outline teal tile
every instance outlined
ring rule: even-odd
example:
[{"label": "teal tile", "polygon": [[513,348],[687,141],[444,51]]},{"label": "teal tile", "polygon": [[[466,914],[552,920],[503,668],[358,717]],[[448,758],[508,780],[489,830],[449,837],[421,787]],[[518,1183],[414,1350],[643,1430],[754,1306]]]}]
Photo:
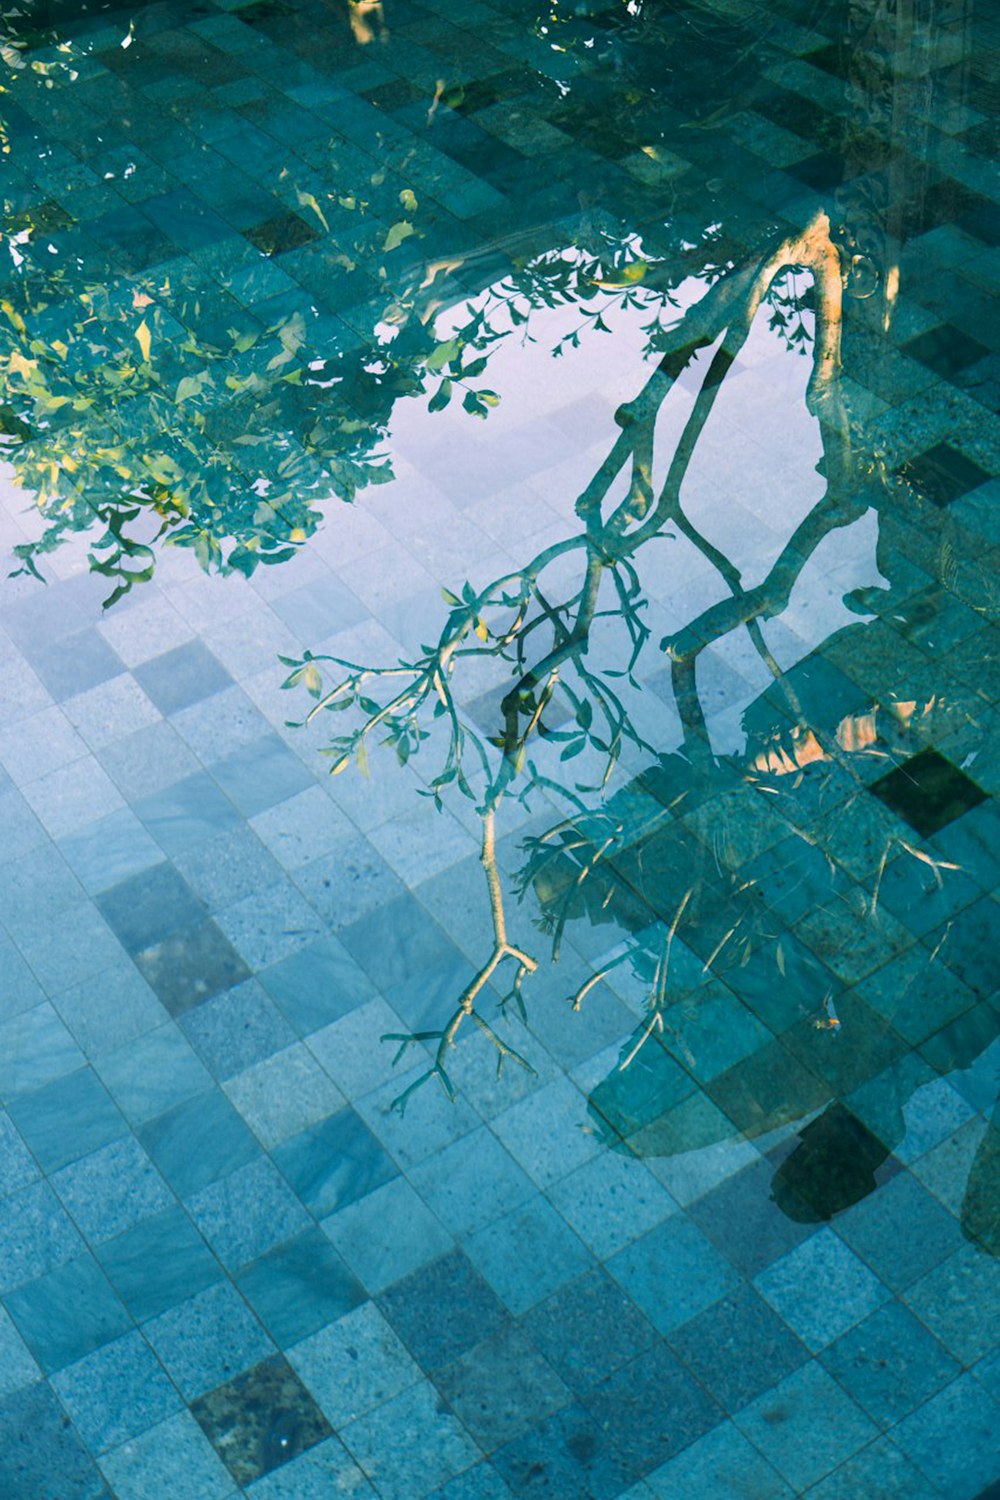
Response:
[{"label": "teal tile", "polygon": [[814,1352],[857,1323],[889,1297],[889,1291],[878,1278],[830,1228],[823,1228],[803,1244],[769,1266],[754,1278],[756,1287],[777,1312]]},{"label": "teal tile", "polygon": [[795,1494],[818,1482],[876,1437],[878,1429],[833,1379],[815,1363],[809,1363],[787,1377],[734,1417],[736,1426],[791,1487]]},{"label": "teal tile", "polygon": [[79,1070],[33,1094],[23,1096],[12,1103],[11,1116],[44,1170],[51,1172],[128,1133],[126,1122],[93,1072],[88,1068]]},{"label": "teal tile", "polygon": [[153,1354],[138,1332],[134,1330],[55,1374],[51,1383],[91,1452],[102,1452],[140,1434],[148,1428],[180,1409],[180,1398]]},{"label": "teal tile", "polygon": [[[340,1254],[370,1294],[375,1294],[436,1259],[452,1247],[452,1236],[402,1177],[395,1177],[380,1187],[323,1219],[322,1228]],[[388,1221],[396,1227],[391,1235],[382,1234],[381,1228]]]},{"label": "teal tile", "polygon": [[179,1412],[103,1456],[100,1467],[120,1500],[151,1500],[167,1491],[178,1500],[225,1500],[236,1493],[232,1480],[190,1413]]},{"label": "teal tile", "polygon": [[325,1236],[317,1229],[312,1229],[274,1249],[238,1274],[237,1283],[280,1347],[287,1347],[327,1324],[335,1322],[365,1299],[364,1290]]},{"label": "teal tile", "polygon": [[40,1279],[9,1293],[5,1299],[6,1305],[26,1343],[45,1372],[52,1373],[118,1337],[132,1327],[132,1320],[93,1257],[85,1256],[68,1262]]},{"label": "teal tile", "polygon": [[236,1289],[226,1281],[208,1287],[145,1323],[143,1331],[174,1383],[189,1402],[274,1353],[274,1345]]},{"label": "teal tile", "polygon": [[736,1288],[738,1279],[735,1271],[693,1222],[682,1216],[673,1216],[608,1260],[607,1269],[662,1335],[667,1334]]},{"label": "teal tile", "polygon": [[182,1209],[175,1206],[143,1220],[133,1228],[101,1244],[97,1252],[101,1265],[133,1316],[139,1321],[155,1317],[222,1279],[221,1267]]},{"label": "teal tile", "polygon": [[891,1301],[850,1330],[821,1353],[822,1364],[881,1427],[888,1429],[954,1379],[960,1367],[902,1304]]}]

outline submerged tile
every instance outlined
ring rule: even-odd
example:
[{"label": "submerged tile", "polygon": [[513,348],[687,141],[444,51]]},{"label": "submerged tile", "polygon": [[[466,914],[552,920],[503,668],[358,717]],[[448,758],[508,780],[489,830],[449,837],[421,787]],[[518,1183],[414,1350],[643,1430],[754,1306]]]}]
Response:
[{"label": "submerged tile", "polygon": [[181,932],[176,932],[136,953],[135,961],[149,985],[170,1015],[178,1017],[223,991],[240,984],[251,976],[249,969],[215,922],[209,919],[200,921]]},{"label": "submerged tile", "polygon": [[873,784],[870,791],[903,817],[924,837],[935,834],[985,800],[986,795],[971,778],[934,749],[927,749],[914,756]]},{"label": "submerged tile", "polygon": [[301,1382],[285,1360],[277,1355],[212,1390],[192,1404],[192,1413],[237,1483],[244,1486],[294,1459],[299,1454],[332,1436],[332,1429]]},{"label": "submerged tile", "polygon": [[230,1284],[223,1282],[211,1286],[164,1312],[144,1325],[143,1331],[171,1378],[188,1402],[215,1388],[224,1380],[239,1374],[274,1353],[273,1344],[244,1301]]},{"label": "submerged tile", "polygon": [[239,1286],[279,1345],[286,1347],[340,1318],[365,1299],[365,1292],[326,1237],[317,1229],[311,1229],[265,1255],[237,1275]]},{"label": "submerged tile", "polygon": [[184,1411],[168,1418],[137,1437],[103,1455],[100,1461],[101,1468],[120,1500],[147,1500],[160,1489],[168,1488],[175,1500],[224,1500],[234,1493],[230,1477],[189,1412]]},{"label": "submerged tile", "polygon": [[9,1396],[0,1405],[0,1482],[11,1496],[22,1494],[43,1495],[54,1480],[80,1500],[109,1500],[109,1492],[94,1461],[74,1427],[67,1422],[65,1412],[47,1384],[39,1382]]},{"label": "submerged tile", "polygon": [[61,1401],[92,1452],[99,1453],[141,1433],[181,1408],[181,1398],[139,1332],[133,1331],[56,1373],[51,1379]]},{"label": "submerged tile", "polygon": [[222,1269],[182,1208],[175,1206],[143,1219],[132,1228],[99,1244],[96,1252],[104,1270],[137,1321],[153,1318],[202,1291],[222,1278]]},{"label": "submerged tile", "polygon": [[132,1327],[132,1320],[94,1259],[87,1255],[68,1262],[37,1281],[30,1283],[5,1296],[6,1305],[26,1343],[45,1372],[52,1373],[118,1337]]}]

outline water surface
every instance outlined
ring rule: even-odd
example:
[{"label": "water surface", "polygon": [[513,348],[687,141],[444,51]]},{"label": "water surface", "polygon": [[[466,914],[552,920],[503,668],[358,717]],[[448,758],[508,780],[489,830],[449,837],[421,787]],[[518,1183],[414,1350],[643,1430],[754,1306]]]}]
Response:
[{"label": "water surface", "polygon": [[451,1500],[982,1496],[997,1478],[998,863],[995,185],[991,164],[996,28],[982,5],[441,4],[23,5],[4,11],[0,276],[0,524],[10,572],[0,594],[0,1018],[3,1490],[15,1500],[355,1496]]}]

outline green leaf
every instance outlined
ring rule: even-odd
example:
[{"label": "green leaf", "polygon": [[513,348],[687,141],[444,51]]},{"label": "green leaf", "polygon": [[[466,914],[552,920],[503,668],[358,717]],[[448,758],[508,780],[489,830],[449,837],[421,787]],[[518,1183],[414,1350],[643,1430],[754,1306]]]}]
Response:
[{"label": "green leaf", "polygon": [[412,224],[404,219],[390,226],[383,244],[383,251],[389,252],[395,249],[407,238],[414,234],[414,229]]},{"label": "green leaf", "polygon": [[444,409],[450,403],[453,387],[451,379],[443,379],[437,391],[428,404],[428,410],[433,413]]},{"label": "green leaf", "polygon": [[413,191],[409,188],[404,188],[399,195],[399,201],[406,212],[411,213],[415,212],[418,207],[418,201]]},{"label": "green leaf", "polygon": [[452,339],[438,344],[426,360],[426,368],[429,373],[440,373],[450,361],[457,357],[461,349],[461,342],[457,339]]}]

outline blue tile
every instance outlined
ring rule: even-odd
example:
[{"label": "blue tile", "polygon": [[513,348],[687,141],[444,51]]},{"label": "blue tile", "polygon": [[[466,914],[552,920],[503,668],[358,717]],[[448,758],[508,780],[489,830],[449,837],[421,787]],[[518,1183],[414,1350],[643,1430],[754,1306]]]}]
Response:
[{"label": "blue tile", "polygon": [[101,1452],[139,1434],[181,1408],[180,1397],[139,1332],[131,1332],[52,1376],[54,1388],[85,1442],[93,1452]]},{"label": "blue tile", "polygon": [[58,847],[85,889],[93,895],[102,892],[131,876],[151,868],[163,860],[163,848],[150,835],[130,809],[121,808],[78,833],[59,840]]},{"label": "blue tile", "polygon": [[822,1364],[879,1425],[889,1428],[958,1375],[959,1365],[904,1306],[894,1301],[879,1309],[822,1352]]},{"label": "blue tile", "polygon": [[400,1338],[424,1370],[431,1371],[458,1358],[470,1348],[505,1325],[510,1318],[503,1305],[461,1252],[456,1250],[417,1270],[391,1287],[378,1298],[378,1305]]},{"label": "blue tile", "polygon": [[487,1454],[569,1403],[572,1395],[522,1329],[511,1323],[435,1374],[434,1383],[481,1449]]},{"label": "blue tile", "polygon": [[[0,936],[0,970],[3,974],[3,984],[0,988],[0,1021],[5,1021],[34,1008],[46,998],[36,977],[15,945],[8,939]],[[0,802],[0,816],[2,816],[2,802]]]},{"label": "blue tile", "polygon": [[260,981],[299,1035],[305,1036],[346,1015],[375,996],[376,992],[370,979],[335,938],[327,938],[302,949],[261,972]]},{"label": "blue tile", "polygon": [[[410,1500],[474,1464],[481,1455],[459,1422],[446,1410],[431,1382],[423,1381],[346,1426],[339,1435],[345,1446],[364,1470],[375,1477],[382,1500]],[[415,1445],[410,1434],[419,1432],[420,1442]]]},{"label": "blue tile", "polygon": [[887,1285],[896,1290],[906,1287],[937,1265],[961,1245],[961,1232],[957,1222],[908,1171],[903,1171],[837,1219],[837,1232],[868,1264]]},{"label": "blue tile", "polygon": [[109,1492],[79,1435],[66,1420],[66,1415],[52,1391],[45,1383],[37,1383],[15,1393],[0,1403],[0,1492],[13,1498],[52,1496],[51,1482],[56,1478],[64,1493],[76,1500],[109,1500]]},{"label": "blue tile", "polygon": [[138,1136],[164,1177],[181,1197],[186,1198],[236,1169],[256,1160],[260,1153],[258,1144],[237,1113],[222,1093],[213,1089],[195,1096],[141,1127]]},{"label": "blue tile", "polygon": [[376,1492],[336,1438],[330,1438],[296,1457],[288,1464],[261,1477],[247,1492],[255,1500],[326,1500],[333,1494],[346,1496],[351,1500],[374,1500]]},{"label": "blue tile", "polygon": [[56,1008],[88,1057],[95,1060],[163,1024],[167,1017],[155,995],[130,959],[122,954],[116,963],[58,995],[55,1001]]},{"label": "blue tile", "polygon": [[730,1413],[740,1409],[807,1361],[810,1353],[751,1286],[743,1285],[673,1332],[668,1341],[715,1399]]},{"label": "blue tile", "polygon": [[966,1372],[899,1424],[893,1431],[892,1439],[917,1466],[951,1500],[975,1500],[997,1477],[997,1433],[1000,1428],[1000,1404]]},{"label": "blue tile", "polygon": [[79,1068],[85,1061],[83,1053],[50,1004],[44,1003],[0,1025],[0,1098],[6,1103],[19,1094],[31,1092]]},{"label": "blue tile", "polygon": [[0,1199],[38,1180],[40,1174],[38,1166],[5,1110],[0,1112]]},{"label": "blue tile", "polygon": [[755,1284],[766,1299],[813,1351],[821,1348],[862,1319],[890,1296],[889,1291],[866,1265],[829,1228],[820,1231],[804,1244],[767,1268],[755,1278]]},{"label": "blue tile", "polygon": [[303,643],[323,641],[327,637],[360,621],[364,613],[358,600],[342,583],[331,577],[284,594],[274,602],[275,612]]},{"label": "blue tile", "polygon": [[135,812],[150,836],[165,853],[174,858],[189,854],[209,840],[240,827],[240,814],[207,772],[198,772],[135,801]]},{"label": "blue tile", "polygon": [[95,1067],[121,1110],[134,1126],[138,1126],[210,1087],[211,1078],[175,1024],[169,1022],[96,1060]]},{"label": "blue tile", "polygon": [[38,1381],[41,1374],[39,1368],[21,1337],[8,1313],[0,1308],[0,1402],[15,1392]]},{"label": "blue tile", "polygon": [[303,1340],[288,1351],[289,1360],[333,1426],[338,1429],[420,1381],[422,1373],[373,1302],[364,1302],[350,1313]]},{"label": "blue tile", "polygon": [[255,979],[250,979],[208,1000],[186,1014],[180,1024],[197,1052],[217,1079],[227,1079],[295,1042],[295,1034]]},{"label": "blue tile", "polygon": [[333,1213],[362,1198],[398,1175],[398,1168],[353,1109],[340,1111],[288,1140],[274,1151],[274,1160],[306,1206],[318,1217]]},{"label": "blue tile", "polygon": [[736,1273],[692,1222],[682,1215],[675,1215],[609,1260],[608,1269],[625,1291],[642,1310],[661,1334],[667,1334],[735,1288],[738,1281]]},{"label": "blue tile", "polygon": [[739,1495],[741,1500],[792,1500],[793,1490],[731,1422],[723,1422],[647,1477],[649,1492],[657,1500],[721,1500],[722,1496]]},{"label": "blue tile", "polygon": [[877,1435],[878,1430],[832,1378],[812,1361],[787,1377],[735,1416],[736,1425],[797,1493],[818,1482]]},{"label": "blue tile", "polygon": [[617,1500],[634,1476],[633,1470],[618,1450],[611,1435],[582,1407],[574,1403],[507,1444],[491,1456],[492,1462],[513,1493],[546,1500],[576,1500],[585,1495],[590,1500]]},{"label": "blue tile", "polygon": [[169,1494],[172,1500],[224,1500],[235,1493],[230,1477],[190,1413],[185,1411],[176,1414],[101,1457],[101,1468],[114,1488],[118,1500],[149,1500],[158,1495]]},{"label": "blue tile", "polygon": [[[429,1024],[427,993],[439,975],[444,975],[446,984],[458,993],[468,974],[468,961],[415,897],[408,893],[381,904],[377,910],[344,927],[339,940],[407,1023],[414,1026]],[[394,933],[394,941],[390,944],[383,940],[387,927]]]},{"label": "blue tile", "polygon": [[904,1292],[901,1298],[942,1344],[966,1366],[991,1351],[995,1344],[995,1333],[1000,1317],[1000,1262],[973,1243],[968,1243]]},{"label": "blue tile", "polygon": [[[647,1474],[717,1425],[724,1415],[721,1408],[663,1343],[657,1344],[592,1388],[582,1399],[603,1430],[613,1434],[615,1444],[636,1476]],[[655,1409],[669,1415],[668,1420],[650,1421],[650,1415]]]},{"label": "blue tile", "polygon": [[281,878],[282,868],[254,832],[241,819],[230,830],[210,835],[205,841],[198,835],[199,841],[175,856],[177,867],[190,886],[212,912],[218,912],[272,885]]},{"label": "blue tile", "polygon": [[708,1236],[745,1275],[752,1276],[815,1233],[815,1226],[791,1220],[775,1203],[771,1195],[774,1167],[769,1160],[757,1160],[732,1175],[692,1204],[689,1209],[690,1215]]},{"label": "blue tile", "polygon": [[99,895],[98,904],[105,918],[127,951],[134,954],[173,933],[189,927],[202,919],[205,909],[171,864],[163,863],[151,869],[129,878]]},{"label": "blue tile", "polygon": [[941,1493],[901,1452],[889,1437],[876,1441],[849,1460],[809,1492],[809,1500],[854,1500],[863,1495],[865,1500],[898,1500],[898,1496],[906,1496],[906,1500],[939,1500]]},{"label": "blue tile", "polygon": [[[323,1230],[370,1294],[376,1294],[452,1249],[452,1237],[402,1177],[395,1177],[380,1188],[324,1219],[322,1225]],[[394,1225],[392,1235],[383,1233],[386,1223]]]},{"label": "blue tile", "polygon": [[491,1465],[483,1462],[457,1476],[433,1492],[429,1500],[512,1500],[512,1493]]},{"label": "blue tile", "polygon": [[102,1267],[134,1317],[139,1321],[154,1317],[202,1291],[222,1278],[221,1267],[183,1210],[178,1206],[144,1219],[133,1228],[101,1244],[96,1251]]},{"label": "blue tile", "polygon": [[195,1222],[228,1270],[232,1271],[248,1264],[279,1244],[292,1238],[309,1227],[311,1221],[271,1163],[262,1157],[193,1194],[189,1200],[189,1209]]},{"label": "blue tile", "polygon": [[237,1283],[279,1345],[285,1347],[314,1333],[324,1325],[336,1321],[365,1300],[365,1292],[321,1231],[313,1228],[273,1250],[238,1274]]},{"label": "blue tile", "polygon": [[89,1255],[70,1261],[38,1280],[7,1294],[5,1303],[26,1343],[47,1374],[57,1370],[118,1337],[132,1326],[132,1319],[95,1261]]},{"label": "blue tile", "polygon": [[533,1341],[564,1382],[580,1394],[632,1360],[658,1340],[654,1328],[603,1268],[597,1268],[567,1285],[527,1313],[521,1321]]},{"label": "blue tile", "polygon": [[281,1356],[274,1356],[200,1397],[192,1405],[192,1413],[238,1484],[248,1486],[263,1475],[275,1471],[333,1435],[330,1426],[291,1367]]},{"label": "blue tile", "polygon": [[40,910],[35,919],[20,924],[17,934],[22,950],[38,979],[48,993],[61,999],[69,987],[88,981],[100,971],[117,966],[124,958],[122,947],[91,901],[80,899],[58,913],[60,942],[52,942],[53,913]]},{"label": "blue tile", "polygon": [[[546,1200],[539,1193],[526,1203],[468,1236],[464,1244],[466,1254],[512,1312],[518,1316],[592,1267],[594,1263],[593,1256]],[[534,1247],[531,1258],[525,1261],[521,1253],[525,1244]]]},{"label": "blue tile", "polygon": [[144,1325],[144,1334],[184,1398],[189,1402],[273,1354],[274,1346],[244,1300],[232,1285],[227,1282],[213,1285],[169,1309]]},{"label": "blue tile", "polygon": [[244,816],[249,818],[281,802],[314,784],[313,777],[299,758],[276,733],[259,738],[212,765],[212,774],[222,789]]},{"label": "blue tile", "polygon": [[164,715],[172,714],[232,685],[233,679],[218,660],[200,640],[193,640],[161,655],[150,659],[134,670],[134,675],[146,694]]},{"label": "blue tile", "polygon": [[83,1251],[83,1242],[76,1228],[61,1206],[47,1183],[36,1182],[12,1193],[0,1201],[0,1245],[4,1246],[0,1260],[0,1293],[4,1294],[55,1269]]},{"label": "blue tile", "polygon": [[69,1212],[92,1243],[99,1243],[131,1228],[141,1220],[174,1204],[173,1196],[135,1137],[130,1134],[63,1168],[52,1176],[52,1183]]},{"label": "blue tile", "polygon": [[96,629],[88,627],[58,641],[36,644],[30,640],[24,641],[22,648],[33,669],[57,703],[101,684],[125,671],[122,661]]},{"label": "blue tile", "polygon": [[411,1183],[445,1225],[455,1233],[470,1231],[487,1223],[505,1211],[535,1196],[537,1189],[485,1126],[465,1136],[410,1172]]}]

